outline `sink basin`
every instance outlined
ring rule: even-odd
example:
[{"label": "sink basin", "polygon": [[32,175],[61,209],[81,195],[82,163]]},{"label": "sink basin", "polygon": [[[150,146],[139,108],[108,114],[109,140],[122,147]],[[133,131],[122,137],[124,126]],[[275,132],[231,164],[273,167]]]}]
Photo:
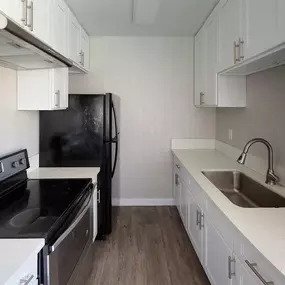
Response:
[{"label": "sink basin", "polygon": [[238,171],[201,171],[223,194],[233,203],[238,206],[246,208],[255,208],[259,207],[274,208],[285,207],[285,198],[271,191],[271,190],[242,173]]}]

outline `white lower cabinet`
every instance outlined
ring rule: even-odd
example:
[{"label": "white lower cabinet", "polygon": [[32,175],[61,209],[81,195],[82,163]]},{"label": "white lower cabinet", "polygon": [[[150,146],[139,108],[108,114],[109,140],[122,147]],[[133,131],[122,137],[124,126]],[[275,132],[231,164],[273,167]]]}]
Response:
[{"label": "white lower cabinet", "polygon": [[285,279],[283,275],[236,229],[222,212],[216,207],[211,206],[212,202],[204,191],[198,185],[190,174],[186,175],[187,171],[181,163],[177,164],[176,157],[173,167],[174,182],[173,187],[174,199],[184,225],[192,244],[209,280],[212,285],[259,285],[263,284],[274,285],[285,285]]},{"label": "white lower cabinet", "polygon": [[18,110],[53,110],[66,109],[68,106],[68,68],[59,68],[55,69],[32,70],[24,71],[17,71],[17,80]]},{"label": "white lower cabinet", "polygon": [[213,285],[225,285],[230,284],[235,274],[234,269],[234,259],[232,256],[232,251],[223,239],[207,217],[205,217],[204,220],[204,267],[209,279]]},{"label": "white lower cabinet", "polygon": [[174,166],[173,183],[173,194],[175,201],[175,203],[180,214],[181,212],[181,181],[179,172],[176,166]]},{"label": "white lower cabinet", "polygon": [[191,193],[189,196],[188,202],[188,206],[189,210],[188,211],[189,215],[188,220],[188,226],[190,238],[192,242],[192,244],[200,260],[202,260],[203,255],[202,257],[203,251],[202,253],[203,237],[202,225],[203,221],[203,215],[202,211],[200,207],[196,202],[193,195]]}]

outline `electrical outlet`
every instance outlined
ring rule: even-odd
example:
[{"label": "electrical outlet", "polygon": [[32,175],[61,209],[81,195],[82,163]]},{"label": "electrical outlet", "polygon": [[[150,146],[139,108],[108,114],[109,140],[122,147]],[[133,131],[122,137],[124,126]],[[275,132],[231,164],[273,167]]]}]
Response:
[{"label": "electrical outlet", "polygon": [[228,139],[231,140],[233,139],[233,130],[232,129],[228,129]]}]

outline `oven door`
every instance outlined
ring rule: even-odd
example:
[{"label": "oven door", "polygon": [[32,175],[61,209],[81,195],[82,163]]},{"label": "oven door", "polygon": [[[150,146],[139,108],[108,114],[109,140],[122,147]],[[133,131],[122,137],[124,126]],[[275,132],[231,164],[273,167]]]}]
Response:
[{"label": "oven door", "polygon": [[92,211],[91,207],[92,201],[92,194],[87,200],[82,207],[79,213],[67,230],[64,232],[50,248],[51,252],[47,257],[47,265],[48,285],[66,285],[73,273],[76,268],[82,254],[85,248],[89,246],[92,242]]}]

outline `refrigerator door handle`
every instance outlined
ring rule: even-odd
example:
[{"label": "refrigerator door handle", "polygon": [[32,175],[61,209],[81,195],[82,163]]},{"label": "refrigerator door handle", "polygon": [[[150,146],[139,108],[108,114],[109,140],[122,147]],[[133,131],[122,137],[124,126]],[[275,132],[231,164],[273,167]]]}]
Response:
[{"label": "refrigerator door handle", "polygon": [[116,137],[116,141],[113,141],[111,142],[116,144],[116,151],[114,165],[112,171],[112,179],[113,177],[114,176],[117,164],[118,156],[118,142]]},{"label": "refrigerator door handle", "polygon": [[118,130],[117,117],[116,112],[113,101],[111,103],[111,107],[114,115],[115,131],[116,134],[114,138],[112,138],[111,142],[116,144],[116,151],[114,165],[112,171],[112,179],[113,177],[114,176],[117,164],[118,156],[118,137],[119,133]]}]

